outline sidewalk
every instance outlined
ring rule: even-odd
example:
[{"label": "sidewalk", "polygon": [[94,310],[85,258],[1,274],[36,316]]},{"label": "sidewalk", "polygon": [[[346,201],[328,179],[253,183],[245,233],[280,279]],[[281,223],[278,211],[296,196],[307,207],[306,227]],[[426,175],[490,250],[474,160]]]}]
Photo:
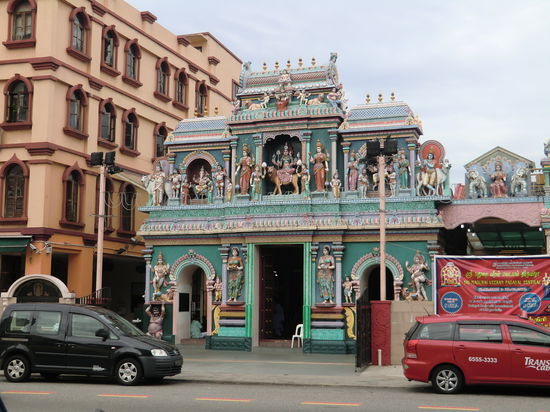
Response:
[{"label": "sidewalk", "polygon": [[260,384],[299,385],[332,386],[363,387],[411,387],[415,385],[427,385],[419,382],[409,382],[404,378],[401,365],[383,366],[370,366],[359,372],[355,372],[355,355],[304,354],[301,349],[257,347],[250,352],[206,350],[203,345],[177,345],[183,354],[184,362],[181,375],[176,375],[176,379],[197,382]]}]

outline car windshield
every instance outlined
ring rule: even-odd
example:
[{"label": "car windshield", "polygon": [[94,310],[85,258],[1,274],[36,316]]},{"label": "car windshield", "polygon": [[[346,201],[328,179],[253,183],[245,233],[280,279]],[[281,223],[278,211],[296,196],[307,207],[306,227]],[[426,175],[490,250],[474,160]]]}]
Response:
[{"label": "car windshield", "polygon": [[109,324],[122,334],[126,336],[141,336],[145,335],[144,333],[128,321],[117,314],[113,312],[108,313],[101,313],[100,316]]}]

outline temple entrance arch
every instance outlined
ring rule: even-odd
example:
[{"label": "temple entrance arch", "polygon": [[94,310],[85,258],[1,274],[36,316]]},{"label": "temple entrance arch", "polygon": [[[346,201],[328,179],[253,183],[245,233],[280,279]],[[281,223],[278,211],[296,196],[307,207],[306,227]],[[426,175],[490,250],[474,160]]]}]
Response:
[{"label": "temple entrance arch", "polygon": [[171,273],[176,279],[176,293],[173,300],[173,332],[176,343],[180,343],[182,339],[191,339],[191,321],[195,318],[203,325],[203,331],[211,333],[211,319],[212,301],[208,285],[209,279],[215,279],[215,272],[213,267],[209,261],[204,257],[190,250],[189,253],[179,258],[172,267]]},{"label": "temple entrance arch", "polygon": [[75,294],[70,292],[65,284],[59,279],[50,275],[37,274],[35,275],[25,275],[14,282],[10,287],[7,292],[2,293],[2,305],[0,311],[9,304],[19,302],[51,302],[74,303],[75,299]]}]

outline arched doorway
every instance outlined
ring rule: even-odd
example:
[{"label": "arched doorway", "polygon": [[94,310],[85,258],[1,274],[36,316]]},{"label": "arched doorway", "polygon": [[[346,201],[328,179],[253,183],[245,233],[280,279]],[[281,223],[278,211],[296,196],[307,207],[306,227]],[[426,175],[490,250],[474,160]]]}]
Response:
[{"label": "arched doorway", "polygon": [[26,275],[16,280],[10,287],[7,292],[1,294],[2,303],[0,306],[0,313],[8,304],[20,302],[50,302],[71,303],[75,303],[75,294],[70,292],[65,284],[59,279],[50,275],[36,274],[38,275]]},{"label": "arched doorway", "polygon": [[[380,264],[371,266],[364,270],[363,274],[361,276],[360,284],[361,296],[366,295],[368,301],[374,301],[381,300],[380,291]],[[386,268],[385,279],[386,293],[385,300],[394,300],[394,278],[389,268]]]},{"label": "arched doorway", "polygon": [[199,266],[192,264],[182,268],[177,278],[177,306],[174,307],[175,335],[175,340],[178,344],[183,339],[191,339],[191,324],[192,320],[198,320],[203,327],[202,331],[206,331],[207,305],[206,276],[204,270]]}]

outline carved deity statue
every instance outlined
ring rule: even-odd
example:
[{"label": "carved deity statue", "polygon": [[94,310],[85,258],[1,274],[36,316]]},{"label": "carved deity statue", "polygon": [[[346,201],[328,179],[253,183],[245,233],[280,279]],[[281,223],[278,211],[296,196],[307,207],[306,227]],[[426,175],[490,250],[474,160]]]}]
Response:
[{"label": "carved deity statue", "polygon": [[181,185],[181,193],[182,205],[186,205],[189,204],[190,187],[190,183],[188,182],[187,175],[183,175],[183,181]]},{"label": "carved deity statue", "polygon": [[401,189],[405,189],[409,187],[410,166],[410,162],[407,158],[405,150],[401,148],[398,152],[397,160],[396,162],[398,167],[399,173],[399,186]]},{"label": "carved deity statue", "polygon": [[162,252],[160,252],[157,258],[157,262],[153,269],[154,273],[153,279],[151,282],[153,286],[153,301],[162,294],[161,289],[168,285],[166,278],[169,272],[170,265],[164,261],[164,257]]},{"label": "carved deity statue", "polygon": [[317,192],[321,192],[325,191],[325,185],[327,173],[329,169],[328,166],[328,154],[325,154],[324,147],[320,141],[317,141],[316,148],[316,154],[312,157],[310,152],[310,163],[314,163],[313,169],[314,179]]},{"label": "carved deity statue", "polygon": [[299,103],[300,106],[307,105],[307,99],[310,95],[310,93],[305,91],[305,89],[302,89],[297,92],[296,93]]},{"label": "carved deity statue", "polygon": [[418,250],[413,259],[413,263],[410,267],[408,261],[405,262],[406,269],[408,270],[411,275],[411,280],[410,284],[414,289],[415,295],[416,293],[417,300],[427,300],[428,298],[425,289],[424,284],[430,285],[431,283],[427,277],[425,273],[429,268],[426,264],[424,260],[424,256]]},{"label": "carved deity statue", "polygon": [[221,302],[222,298],[223,283],[218,275],[215,282],[213,286],[214,298],[213,300],[216,302]]},{"label": "carved deity statue", "polygon": [[193,187],[195,194],[198,198],[203,198],[208,196],[209,188],[211,184],[211,180],[209,175],[202,165],[198,174],[193,179],[195,183]]},{"label": "carved deity statue", "polygon": [[528,173],[526,167],[518,167],[514,173],[511,179],[510,190],[510,194],[515,197],[524,196],[527,194],[527,181]]},{"label": "carved deity statue", "polygon": [[330,247],[326,244],[323,248],[322,255],[318,260],[317,271],[317,282],[319,286],[320,297],[323,299],[323,303],[333,303],[334,295],[333,287],[334,283],[334,278],[335,262],[334,257],[330,255]]},{"label": "carved deity statue", "polygon": [[180,173],[179,173],[175,168],[169,176],[168,179],[170,183],[171,192],[171,196],[169,196],[173,199],[178,199],[180,196],[182,177]]},{"label": "carved deity statue", "polygon": [[257,201],[261,200],[262,194],[262,182],[265,177],[265,170],[264,163],[261,168],[260,165],[256,165],[250,179],[250,184],[252,189],[251,194],[251,201]]},{"label": "carved deity statue", "polygon": [[335,198],[340,198],[341,190],[341,182],[338,175],[338,172],[335,172],[330,182],[330,186],[332,190],[332,192]]},{"label": "carved deity statue", "polygon": [[427,188],[430,194],[435,194],[437,179],[436,169],[437,165],[433,151],[430,151],[425,159],[421,160],[420,165],[419,163],[420,168],[419,177],[420,182],[423,187]]},{"label": "carved deity statue", "polygon": [[391,195],[389,196],[395,197],[397,192],[397,175],[393,166],[391,164],[386,166],[386,174],[390,190]]},{"label": "carved deity statue", "polygon": [[227,264],[228,276],[229,280],[228,285],[228,301],[236,302],[240,295],[242,287],[244,283],[244,274],[243,270],[244,268],[242,259],[239,255],[239,250],[235,247],[231,249],[231,255],[228,259]]},{"label": "carved deity statue", "polygon": [[240,187],[240,195],[247,195],[250,187],[250,178],[252,174],[252,169],[255,163],[254,158],[250,156],[250,150],[247,144],[244,144],[241,158],[239,162],[235,173],[241,172],[240,177],[239,183]]},{"label": "carved deity statue", "polygon": [[490,190],[493,196],[498,198],[503,197],[507,197],[506,179],[507,177],[506,173],[502,169],[502,165],[500,161],[495,162],[495,169],[494,173],[490,176],[493,181],[490,185]]},{"label": "carved deity statue", "polygon": [[162,339],[163,331],[163,323],[165,316],[165,307],[163,302],[160,310],[158,305],[149,305],[146,309],[146,313],[149,317],[149,323],[147,331],[147,335],[151,336],[158,339]]},{"label": "carved deity statue", "polygon": [[155,167],[155,171],[149,176],[149,181],[151,185],[152,202],[152,206],[158,206],[162,205],[164,198],[164,185],[166,178],[166,176],[162,169],[161,165],[158,163]]},{"label": "carved deity statue", "polygon": [[358,182],[360,197],[362,198],[366,198],[367,196],[369,181],[367,173],[367,168],[363,167],[358,177]]},{"label": "carved deity statue", "polygon": [[347,167],[348,167],[348,185],[349,191],[353,191],[357,190],[357,184],[359,172],[358,171],[358,162],[357,157],[354,151],[352,149],[350,156]]},{"label": "carved deity statue", "polygon": [[301,165],[301,161],[299,161],[300,172],[299,173],[300,176],[301,192],[306,198],[310,198],[310,176],[309,171],[307,167],[300,167]]},{"label": "carved deity statue", "polygon": [[223,167],[219,166],[214,176],[216,189],[216,196],[219,197],[223,197],[224,195],[224,190],[225,182],[227,175],[225,170]]},{"label": "carved deity statue", "polygon": [[353,288],[354,284],[349,276],[346,276],[345,280],[342,284],[342,285],[344,289],[344,295],[345,303],[353,303],[352,297],[353,295]]}]

